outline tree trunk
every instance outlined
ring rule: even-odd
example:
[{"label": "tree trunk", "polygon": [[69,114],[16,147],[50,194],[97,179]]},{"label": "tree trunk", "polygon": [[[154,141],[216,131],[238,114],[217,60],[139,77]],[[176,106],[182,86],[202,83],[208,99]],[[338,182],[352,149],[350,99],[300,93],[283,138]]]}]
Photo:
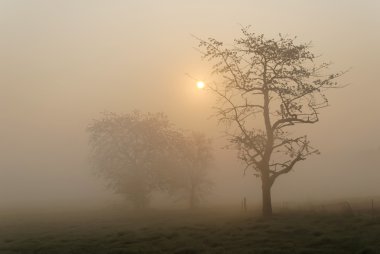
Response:
[{"label": "tree trunk", "polygon": [[272,215],[272,211],[271,194],[271,186],[269,182],[269,180],[264,180],[263,178],[262,183],[262,213],[264,217],[269,217]]}]

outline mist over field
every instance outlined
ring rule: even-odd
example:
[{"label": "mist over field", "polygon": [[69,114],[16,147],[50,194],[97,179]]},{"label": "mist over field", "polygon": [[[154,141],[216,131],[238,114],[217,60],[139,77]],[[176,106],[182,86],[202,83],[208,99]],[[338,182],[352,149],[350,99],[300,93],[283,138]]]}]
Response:
[{"label": "mist over field", "polygon": [[[280,33],[294,39],[295,43],[311,43],[310,49],[316,56],[317,61],[333,63],[327,70],[332,73],[346,72],[337,78],[340,88],[329,89],[325,92],[330,106],[321,109],[316,124],[296,126],[290,133],[305,135],[321,153],[296,164],[291,172],[281,176],[273,186],[271,191],[274,213],[283,209],[349,202],[353,209],[380,209],[380,113],[378,104],[380,77],[378,73],[380,54],[380,2],[375,0],[321,1],[213,1],[89,1],[22,1],[0,0],[0,223],[16,234],[24,231],[22,224],[15,224],[19,215],[24,220],[38,221],[40,217],[53,218],[68,217],[67,225],[86,225],[86,217],[102,220],[108,216],[128,222],[121,214],[132,214],[133,208],[124,194],[109,187],[109,182],[94,166],[89,126],[104,116],[103,112],[114,113],[120,116],[138,110],[143,113],[164,113],[172,126],[179,132],[198,132],[211,140],[212,160],[207,171],[207,179],[212,182],[210,190],[196,203],[209,216],[215,209],[230,219],[241,212],[242,201],[258,216],[262,201],[261,182],[252,169],[244,171],[245,165],[237,156],[237,150],[224,148],[230,143],[225,134],[226,126],[218,123],[215,108],[217,104],[215,94],[205,89],[197,89],[196,82],[202,79],[207,87],[219,78],[212,74],[212,62],[201,59],[202,51],[198,46],[198,39],[215,38],[230,47],[241,34],[241,28],[248,26],[256,33],[273,39]],[[148,206],[169,222],[173,209],[187,214],[188,205],[185,198],[173,197],[157,188],[152,192]],[[173,223],[193,223],[182,218],[188,216],[175,214]],[[157,226],[152,210],[147,215],[157,228],[166,226],[165,222]],[[27,248],[4,253],[28,253]],[[150,219],[141,220],[141,225],[148,227]],[[219,214],[215,224],[225,220]],[[119,230],[135,227],[127,224]],[[137,237],[136,241],[143,245],[144,240]],[[170,189],[170,184],[159,188]],[[141,254],[149,251],[141,248]]]}]

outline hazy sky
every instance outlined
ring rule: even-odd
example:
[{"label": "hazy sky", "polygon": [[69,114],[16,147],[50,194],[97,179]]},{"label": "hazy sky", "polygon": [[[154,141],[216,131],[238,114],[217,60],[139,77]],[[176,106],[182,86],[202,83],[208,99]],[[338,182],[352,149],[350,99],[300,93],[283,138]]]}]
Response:
[{"label": "hazy sky", "polygon": [[[315,199],[326,197],[365,196],[380,195],[380,115],[378,103],[380,90],[379,62],[380,58],[380,1],[339,0],[217,1],[146,1],[78,1],[0,0],[0,206],[38,202],[89,201],[112,201],[112,195],[104,189],[102,181],[91,174],[87,161],[88,150],[86,126],[103,111],[128,112],[134,109],[166,112],[171,120],[182,128],[202,131],[216,139],[224,128],[216,126],[216,120],[211,118],[212,97],[196,89],[194,82],[184,74],[208,81],[212,80],[207,63],[202,62],[196,50],[197,43],[192,34],[202,38],[213,37],[229,42],[238,36],[241,25],[251,25],[254,30],[269,37],[280,33],[298,36],[300,42],[312,41],[316,53],[322,55],[321,59],[334,62],[333,71],[353,68],[341,80],[341,84],[350,84],[345,88],[328,92],[331,106],[323,111],[319,123],[309,128],[310,138],[323,154],[298,165],[294,173],[279,179],[273,190],[274,200]],[[213,174],[217,175],[214,198],[232,199],[248,194],[252,200],[260,196],[259,182],[250,177],[243,179],[242,172],[233,152],[217,151],[216,164]]]}]

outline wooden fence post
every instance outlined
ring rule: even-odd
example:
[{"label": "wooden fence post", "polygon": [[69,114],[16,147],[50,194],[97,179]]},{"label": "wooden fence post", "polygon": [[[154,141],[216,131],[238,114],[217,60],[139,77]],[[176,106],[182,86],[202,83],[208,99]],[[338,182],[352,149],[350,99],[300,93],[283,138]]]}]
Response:
[{"label": "wooden fence post", "polygon": [[242,203],[242,208],[244,212],[247,212],[247,202],[246,197],[244,197]]}]

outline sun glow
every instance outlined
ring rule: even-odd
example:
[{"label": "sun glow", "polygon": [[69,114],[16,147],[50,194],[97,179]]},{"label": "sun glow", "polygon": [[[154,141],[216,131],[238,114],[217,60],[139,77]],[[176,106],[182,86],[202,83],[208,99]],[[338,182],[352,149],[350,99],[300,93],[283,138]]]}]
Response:
[{"label": "sun glow", "polygon": [[197,88],[199,89],[203,89],[205,87],[205,83],[202,81],[198,81],[196,84]]}]

